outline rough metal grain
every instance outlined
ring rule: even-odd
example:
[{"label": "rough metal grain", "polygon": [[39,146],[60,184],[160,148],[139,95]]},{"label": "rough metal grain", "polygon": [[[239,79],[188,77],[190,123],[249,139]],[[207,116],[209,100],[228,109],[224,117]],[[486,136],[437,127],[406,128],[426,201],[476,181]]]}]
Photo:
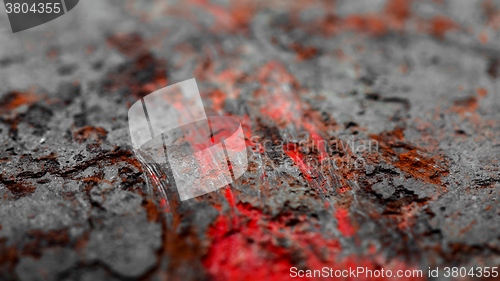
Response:
[{"label": "rough metal grain", "polygon": [[[86,1],[81,3],[69,14],[45,25],[14,35],[4,28],[0,34],[0,271],[1,280],[253,280],[288,280],[290,266],[308,269],[358,267],[404,269],[452,266],[500,266],[500,210],[498,202],[500,187],[500,133],[499,52],[500,5],[494,1],[312,1],[190,1],[174,4],[152,1]],[[126,112],[133,102],[157,89],[193,77],[197,79],[208,112],[238,116],[244,125],[250,159],[248,172],[228,188],[194,199],[180,206],[170,206],[147,192],[148,176],[131,149]],[[338,160],[339,168],[317,164],[325,157]],[[299,150],[291,144],[308,141],[307,151]],[[378,144],[372,149],[351,149],[369,143]],[[319,140],[331,144],[326,150],[315,145]]]}]

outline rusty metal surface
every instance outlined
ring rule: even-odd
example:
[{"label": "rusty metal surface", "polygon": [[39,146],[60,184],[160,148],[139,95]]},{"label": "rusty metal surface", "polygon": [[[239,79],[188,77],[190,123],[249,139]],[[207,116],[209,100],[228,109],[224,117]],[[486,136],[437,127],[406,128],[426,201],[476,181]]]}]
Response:
[{"label": "rusty metal surface", "polygon": [[[159,1],[84,1],[66,16],[42,26],[15,35],[4,29],[0,34],[0,279],[8,280],[289,280],[291,266],[308,269],[361,267],[395,269],[423,269],[450,266],[500,266],[499,156],[500,98],[499,94],[500,38],[500,3],[493,1],[209,1],[193,0],[175,4]],[[126,112],[132,103],[157,89],[192,77],[196,78],[208,113],[237,116],[243,124],[249,153],[249,170],[231,186],[176,205],[150,193],[151,180],[131,148]],[[324,159],[334,160],[335,165],[325,165]],[[397,280],[428,280],[424,277]]]}]

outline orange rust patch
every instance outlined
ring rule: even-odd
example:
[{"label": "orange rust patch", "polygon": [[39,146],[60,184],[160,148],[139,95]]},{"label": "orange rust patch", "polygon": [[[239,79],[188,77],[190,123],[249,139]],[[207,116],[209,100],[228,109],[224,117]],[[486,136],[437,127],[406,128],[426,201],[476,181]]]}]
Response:
[{"label": "orange rust patch", "polygon": [[[406,22],[412,17],[411,10],[411,1],[401,0],[389,0],[381,13],[376,13],[356,14],[348,16],[344,18],[340,18],[333,14],[326,15],[320,25],[324,34],[328,35],[332,35],[336,32],[342,29],[354,30],[358,32],[362,32],[370,34],[374,36],[381,36],[391,31],[399,32],[404,31]],[[331,6],[328,10],[332,10]]]},{"label": "orange rust patch", "polygon": [[87,245],[90,235],[90,233],[89,232],[85,232],[79,237],[75,243],[75,250],[79,251],[85,249]]},{"label": "orange rust patch", "polygon": [[388,27],[386,23],[383,18],[378,15],[374,14],[366,14],[364,15],[351,15],[344,19],[344,23],[346,28],[355,30],[359,32],[366,32],[373,35],[378,36],[385,34],[388,30]]},{"label": "orange rust patch", "polygon": [[0,102],[0,114],[4,114],[9,112],[10,111],[15,109],[20,106],[25,105],[30,105],[38,101],[39,97],[36,95],[30,92],[21,92],[13,91],[4,96]]},{"label": "orange rust patch", "polygon": [[[428,33],[442,40],[448,31],[461,29],[460,25],[450,18],[440,15],[428,20],[412,14],[411,5],[413,1],[399,0],[388,0],[383,10],[379,12],[356,14],[349,15],[343,18],[331,13],[325,16],[319,23],[320,28],[325,35],[333,35],[338,32],[348,30],[353,30],[357,32],[369,34],[376,37],[385,35],[390,32],[405,32],[415,28],[423,32]],[[406,24],[410,21],[416,24],[412,25]]]},{"label": "orange rust patch", "polygon": [[483,88],[477,88],[476,90],[477,96],[468,97],[468,98],[462,100],[458,100],[454,102],[453,106],[451,108],[452,111],[457,113],[461,115],[465,115],[467,113],[474,113],[479,107],[481,99],[487,96],[487,90]]},{"label": "orange rust patch", "polygon": [[290,48],[294,50],[296,52],[297,56],[297,58],[299,61],[306,60],[310,59],[314,57],[318,54],[318,52],[317,48],[313,47],[306,47],[299,43],[292,43],[290,46]]},{"label": "orange rust patch", "polygon": [[85,126],[74,133],[73,136],[76,141],[80,143],[84,142],[85,140],[92,139],[95,141],[101,141],[105,139],[107,135],[107,131],[104,128],[100,127]]},{"label": "orange rust patch", "polygon": [[8,268],[9,271],[13,271],[17,262],[18,258],[18,251],[16,245],[8,246],[6,246],[7,238],[3,237],[1,238],[0,239],[0,266],[1,264],[3,268]]},{"label": "orange rust patch", "polygon": [[444,39],[445,34],[449,31],[451,30],[458,29],[459,25],[451,19],[447,17],[443,16],[436,16],[430,20],[430,33],[439,39]]},{"label": "orange rust patch", "polygon": [[[105,180],[102,179],[102,176],[92,176],[88,177],[82,178],[80,180],[84,183],[93,183],[95,184],[103,182],[110,183],[109,181]],[[89,186],[88,189],[92,189],[93,186]]]},{"label": "orange rust patch", "polygon": [[468,233],[466,232],[470,231],[477,222],[476,220],[473,220],[469,225],[462,229],[460,231],[461,234]]},{"label": "orange rust patch", "polygon": [[404,139],[404,128],[400,127],[396,127],[393,131],[385,132],[379,135],[370,135],[371,138],[376,140],[380,142],[383,145],[391,144],[395,141],[400,141]]},{"label": "orange rust patch", "polygon": [[458,113],[473,112],[478,108],[478,99],[475,97],[470,97],[463,100],[459,100],[454,102],[454,105],[452,110]]},{"label": "orange rust patch", "polygon": [[222,91],[217,89],[215,90],[209,94],[209,96],[212,102],[212,109],[218,112],[222,112],[223,111],[226,97],[226,94]]},{"label": "orange rust patch", "polygon": [[[204,254],[202,242],[197,238],[196,231],[191,228],[183,230],[181,234],[176,231],[168,231],[167,227],[164,225],[163,249],[168,256],[175,257],[169,264],[167,271],[170,277],[174,275],[177,268],[183,264],[196,264],[201,256]],[[169,229],[178,229],[182,219],[174,212],[172,225]]]},{"label": "orange rust patch", "polygon": [[[408,143],[404,142],[404,129],[399,127],[394,130],[389,132],[385,132],[379,135],[370,135],[371,138],[377,140],[382,151],[381,158],[385,160],[388,163],[393,165],[412,177],[428,183],[441,184],[440,178],[449,174],[447,161],[435,151],[433,156],[428,156],[424,149],[419,149]],[[397,152],[395,148],[398,148]]]},{"label": "orange rust patch", "polygon": [[488,35],[486,31],[484,31],[480,33],[478,37],[479,41],[483,44],[487,44],[489,40],[489,39]]},{"label": "orange rust patch", "polygon": [[41,257],[43,248],[53,246],[66,246],[70,244],[69,233],[68,229],[61,229],[57,230],[53,230],[45,232],[41,230],[34,230],[28,231],[26,237],[31,241],[26,244],[22,252],[22,253],[26,255],[30,255],[36,257]]},{"label": "orange rust patch", "polygon": [[[227,6],[216,4],[211,1],[203,0],[189,0],[190,6],[198,7],[213,15],[214,24],[211,28],[213,32],[219,33],[224,31],[229,32],[239,32],[248,30],[251,21],[257,8],[258,8],[256,3],[252,1],[230,1]],[[197,20],[197,15],[193,14],[191,9],[187,11],[175,10],[176,13],[186,14],[186,17]]]},{"label": "orange rust patch", "polygon": [[476,92],[478,95],[478,96],[482,98],[483,97],[487,96],[488,93],[486,89],[482,88],[476,88]]},{"label": "orange rust patch", "polygon": [[156,205],[152,200],[146,199],[145,198],[142,205],[146,211],[147,217],[149,222],[155,222],[159,221],[160,215],[160,213]]},{"label": "orange rust patch", "polygon": [[403,30],[405,22],[409,19],[411,15],[411,11],[410,7],[412,0],[389,0],[386,4],[385,9],[385,13],[390,16],[389,20],[391,20],[395,29]]},{"label": "orange rust patch", "polygon": [[448,170],[441,166],[446,161],[438,156],[432,157],[428,157],[421,155],[415,148],[405,153],[402,153],[398,156],[399,160],[393,163],[396,167],[410,175],[414,178],[416,178],[426,182],[429,182],[435,184],[440,184],[440,178],[449,174]]},{"label": "orange rust patch", "polygon": [[500,28],[500,9],[498,9],[494,2],[490,0],[487,0],[482,2],[481,7],[482,7],[482,11],[487,20],[487,24],[486,25],[487,27],[491,27],[493,30],[498,31]]},{"label": "orange rust patch", "polygon": [[36,188],[36,187],[30,184],[27,184],[21,181],[3,181],[7,188],[13,195],[21,197],[24,196],[28,195],[34,192]]}]

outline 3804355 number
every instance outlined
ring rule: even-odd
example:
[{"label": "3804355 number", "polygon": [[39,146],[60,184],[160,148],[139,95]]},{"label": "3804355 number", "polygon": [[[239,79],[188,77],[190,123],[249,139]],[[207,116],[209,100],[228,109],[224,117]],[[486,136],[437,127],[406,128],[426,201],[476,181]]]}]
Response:
[{"label": "3804355 number", "polygon": [[13,13],[25,13],[23,14],[30,13],[49,13],[47,14],[53,13],[57,14],[61,12],[61,3],[33,3],[31,6],[27,3],[6,3],[6,11],[8,14]]},{"label": "3804355 number", "polygon": [[448,278],[449,277],[455,277],[453,278],[462,277],[477,277],[479,278],[484,277],[486,278],[491,277],[495,278],[499,277],[498,267],[473,267],[469,268],[463,267],[445,267],[444,270],[444,277]]}]

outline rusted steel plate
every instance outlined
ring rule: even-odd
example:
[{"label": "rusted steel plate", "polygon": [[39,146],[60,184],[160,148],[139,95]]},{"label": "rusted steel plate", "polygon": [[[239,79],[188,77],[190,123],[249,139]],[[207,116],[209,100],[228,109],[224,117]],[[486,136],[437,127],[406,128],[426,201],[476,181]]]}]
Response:
[{"label": "rusted steel plate", "polygon": [[[293,280],[294,270],[342,270],[359,267],[369,270],[422,270],[424,276],[401,277],[396,280],[429,280],[428,268],[439,268],[441,281],[446,267],[494,267],[500,265],[499,146],[499,4],[493,1],[205,1],[191,0],[175,4],[153,1],[89,1],[81,1],[69,14],[39,27],[13,34],[7,28],[0,33],[0,196],[0,277],[4,280]],[[168,168],[152,165],[134,152],[129,134],[128,109],[137,101],[158,89],[195,77],[207,115],[230,115],[240,120],[248,155],[248,170],[228,186],[184,202],[167,196],[158,190],[173,194]],[[348,275],[338,280],[395,280],[389,277],[355,277]],[[479,280],[469,275],[462,280]]]}]

